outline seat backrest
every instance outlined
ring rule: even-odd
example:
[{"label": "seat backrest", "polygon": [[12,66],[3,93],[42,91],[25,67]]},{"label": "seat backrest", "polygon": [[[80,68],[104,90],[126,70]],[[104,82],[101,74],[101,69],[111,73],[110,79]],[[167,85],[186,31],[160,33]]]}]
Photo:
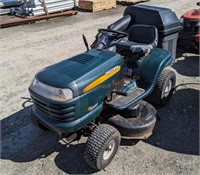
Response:
[{"label": "seat backrest", "polygon": [[158,41],[158,32],[156,27],[155,26],[145,25],[140,24],[138,25],[132,25],[129,30],[128,32],[129,34],[129,41],[132,41],[137,43],[152,44],[153,44],[153,43],[157,45]]}]

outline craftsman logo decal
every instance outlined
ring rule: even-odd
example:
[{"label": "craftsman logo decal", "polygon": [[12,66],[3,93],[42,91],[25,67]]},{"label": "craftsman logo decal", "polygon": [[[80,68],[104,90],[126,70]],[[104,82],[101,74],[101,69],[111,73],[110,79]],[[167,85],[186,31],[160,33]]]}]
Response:
[{"label": "craftsman logo decal", "polygon": [[105,71],[105,75],[107,75],[111,73],[116,70],[119,66],[115,66],[115,67],[106,72]]},{"label": "craftsman logo decal", "polygon": [[121,67],[122,66],[118,65],[114,67],[106,72],[105,73],[105,74],[95,80],[86,87],[83,89],[83,93],[85,93],[93,89],[103,83],[110,78],[116,74],[120,71]]}]

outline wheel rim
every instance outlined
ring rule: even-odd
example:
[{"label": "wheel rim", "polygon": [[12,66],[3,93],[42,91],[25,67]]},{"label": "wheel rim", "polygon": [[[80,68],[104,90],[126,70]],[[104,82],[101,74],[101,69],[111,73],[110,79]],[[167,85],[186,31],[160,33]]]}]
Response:
[{"label": "wheel rim", "polygon": [[114,151],[115,145],[116,147],[116,142],[113,140],[111,140],[105,150],[103,154],[103,159],[105,160],[109,159],[112,154]]},{"label": "wheel rim", "polygon": [[172,87],[172,80],[169,80],[165,88],[164,92],[164,96],[165,98],[168,97],[171,91]]}]

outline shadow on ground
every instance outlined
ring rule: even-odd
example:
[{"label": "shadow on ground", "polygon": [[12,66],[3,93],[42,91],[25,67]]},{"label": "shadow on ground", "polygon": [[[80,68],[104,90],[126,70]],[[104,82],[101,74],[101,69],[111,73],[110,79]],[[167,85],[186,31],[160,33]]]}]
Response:
[{"label": "shadow on ground", "polygon": [[140,0],[142,1],[134,2],[129,2],[123,1],[119,2],[121,1],[117,2],[117,5],[127,6],[140,4],[143,3],[151,1],[149,0]]},{"label": "shadow on ground", "polygon": [[7,159],[11,160],[15,162],[27,162],[32,161],[36,159],[47,157],[49,155],[54,151],[60,147],[57,143],[57,139],[53,134],[49,134],[49,132],[47,132],[41,131],[33,126],[30,120],[29,116],[31,107],[26,107],[26,108],[2,120],[1,119],[2,139],[2,151],[1,158],[3,159]]},{"label": "shadow on ground", "polygon": [[[57,136],[48,131],[43,131],[36,128],[32,125],[29,116],[31,106],[26,108],[6,118],[1,121],[2,127],[2,153],[1,158],[11,160],[15,162],[27,162],[47,157],[54,152],[59,152],[55,159],[55,163],[59,169],[70,174],[88,174],[96,172],[88,166],[84,161],[82,154],[84,149],[84,144],[68,145],[70,146],[59,144]],[[166,150],[181,153],[195,155],[199,155],[199,141],[198,143],[199,135],[199,120],[198,113],[199,115],[198,91],[193,89],[182,89],[176,91],[172,100],[166,107],[160,108],[158,110],[161,120],[156,131],[152,137],[145,141],[147,143]],[[121,145],[132,145],[138,142],[134,140],[123,140]]]},{"label": "shadow on ground", "polygon": [[195,77],[199,76],[199,55],[191,55],[189,56],[181,50],[179,50],[179,52],[177,54],[178,57],[183,57],[183,59],[179,59],[175,60],[178,61],[172,66],[178,73],[182,75],[191,77]]},{"label": "shadow on ground", "polygon": [[[189,83],[179,84],[176,88],[175,92],[169,104],[161,108],[157,108],[161,120],[156,131],[146,142],[150,144],[166,150],[175,152],[180,153],[195,155],[199,155],[199,90],[188,88],[190,86],[194,86],[199,88],[199,82],[193,82]],[[192,54],[188,54],[182,49],[177,49],[177,57],[184,57],[177,59],[177,62],[172,66],[179,74],[190,77],[199,77],[199,55]],[[186,50],[191,53],[196,53],[196,50]]]},{"label": "shadow on ground", "polygon": [[2,137],[1,148],[1,159],[5,159],[10,160],[14,162],[28,162],[47,157],[53,153],[58,151],[58,155],[55,159],[55,164],[61,169],[66,172],[70,174],[84,174],[93,173],[96,171],[92,169],[84,162],[82,154],[84,148],[84,144],[69,145],[63,144],[58,143],[58,137],[54,134],[48,131],[43,131],[37,128],[31,123],[30,119],[30,115],[31,105],[18,112],[2,120],[1,121],[1,133]]},{"label": "shadow on ground", "polygon": [[[166,150],[179,153],[194,155],[199,155],[199,91],[190,88],[186,89],[176,90],[174,95],[169,104],[164,107],[157,107],[158,112],[160,120],[154,133],[149,139],[143,141],[147,143],[160,148]],[[121,145],[132,146],[138,143],[139,140],[122,140]]]},{"label": "shadow on ground", "polygon": [[157,110],[161,119],[159,123],[158,127],[155,132],[146,142],[150,144],[166,150],[175,152],[180,153],[195,155],[199,155],[199,91],[192,89],[182,89],[176,91],[170,103],[166,106]]}]

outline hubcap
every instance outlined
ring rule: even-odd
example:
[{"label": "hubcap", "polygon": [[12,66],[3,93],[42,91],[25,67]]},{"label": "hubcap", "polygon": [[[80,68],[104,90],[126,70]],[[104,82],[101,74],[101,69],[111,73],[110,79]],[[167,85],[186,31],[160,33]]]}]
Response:
[{"label": "hubcap", "polygon": [[172,80],[169,80],[168,83],[165,88],[164,93],[164,97],[168,97],[169,93],[170,94],[172,87]]},{"label": "hubcap", "polygon": [[109,159],[113,152],[116,144],[117,143],[113,140],[111,140],[105,150],[103,154],[103,159],[105,160]]}]

